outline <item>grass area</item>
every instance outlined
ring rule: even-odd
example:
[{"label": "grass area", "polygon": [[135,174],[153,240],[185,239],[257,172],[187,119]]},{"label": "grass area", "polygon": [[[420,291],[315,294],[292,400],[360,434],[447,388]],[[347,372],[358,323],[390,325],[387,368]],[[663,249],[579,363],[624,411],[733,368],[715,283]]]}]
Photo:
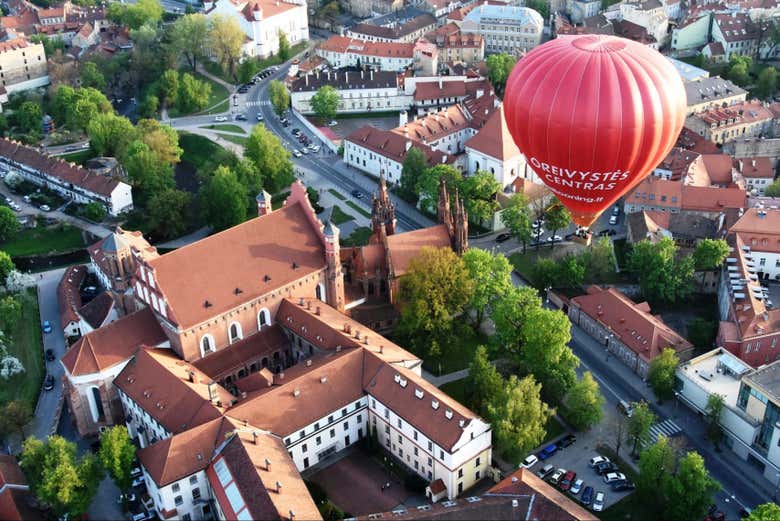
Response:
[{"label": "grass area", "polygon": [[244,134],[246,133],[243,128],[237,125],[229,124],[214,124],[210,125],[206,125],[199,127],[201,128],[225,132],[230,132],[240,134]]},{"label": "grass area", "polygon": [[548,421],[545,427],[547,434],[544,442],[545,444],[552,441],[562,435],[566,432],[566,428],[560,420],[556,416],[552,416]]},{"label": "grass area", "polygon": [[[199,73],[190,71],[185,71],[193,75],[197,78],[196,79],[207,82],[211,87],[211,93],[205,108],[208,108],[218,104],[222,105],[223,100],[227,103],[229,95],[228,89],[221,84]],[[171,107],[168,111],[170,117],[182,117],[191,113],[180,113],[177,108]],[[221,112],[224,112],[228,108],[224,108]],[[210,110],[205,113],[212,113]]]},{"label": "grass area", "polygon": [[95,156],[94,152],[90,149],[87,149],[67,154],[58,156],[58,157],[66,161],[74,163],[81,165],[85,164],[87,160],[91,159]]},{"label": "grass area", "polygon": [[246,146],[248,139],[247,137],[237,136],[233,134],[217,133],[218,136],[223,139],[231,142],[241,146]]},{"label": "grass area", "polygon": [[365,227],[359,227],[352,232],[349,236],[345,238],[340,240],[340,244],[345,247],[358,246],[362,246],[367,245],[372,232],[371,228]]},{"label": "grass area", "polygon": [[334,196],[341,200],[346,200],[346,196],[345,196],[336,190],[332,188],[329,188],[328,191]]},{"label": "grass area", "polygon": [[220,114],[227,112],[230,108],[229,103],[231,102],[227,99],[210,109],[197,114],[203,115]]},{"label": "grass area", "polygon": [[[237,84],[237,78],[232,76],[224,71],[219,64],[213,61],[207,60],[204,64],[205,69],[211,74],[218,77],[224,81],[233,84]],[[275,55],[265,59],[252,59],[255,72],[254,74],[274,65],[280,65],[282,62],[278,56]],[[290,54],[291,58],[306,49],[307,43],[308,42],[301,42],[291,47]]]},{"label": "grass area", "polygon": [[354,217],[349,214],[345,213],[339,206],[335,205],[332,208],[331,221],[338,226],[339,225],[354,219]]},{"label": "grass area", "polygon": [[203,165],[214,158],[215,156],[223,147],[203,136],[184,132],[179,132],[179,146],[183,149],[182,160],[187,162],[194,166],[196,169],[200,169]]},{"label": "grass area", "polygon": [[63,253],[85,248],[81,230],[67,224],[62,224],[50,227],[36,227],[20,231],[14,239],[0,243],[0,250],[7,252],[11,257],[38,255],[54,253]]},{"label": "grass area", "polygon": [[371,214],[352,201],[346,201],[346,204],[351,208],[363,216],[370,219],[371,218]]},{"label": "grass area", "polygon": [[467,368],[473,359],[474,353],[478,345],[488,345],[488,338],[481,333],[475,333],[470,326],[465,325],[456,329],[452,343],[446,346],[442,346],[442,354],[440,363],[431,359],[422,354],[424,361],[423,367],[434,375],[438,376],[461,370]]},{"label": "grass area", "polygon": [[12,328],[12,342],[8,342],[8,350],[10,355],[18,358],[25,368],[25,372],[15,376],[0,385],[0,406],[12,400],[22,400],[28,402],[34,410],[41,385],[44,370],[43,349],[37,298],[35,289],[28,289],[25,298],[20,298],[22,305],[22,319]]},{"label": "grass area", "polygon": [[441,386],[440,389],[448,395],[460,403],[468,407],[472,407],[469,395],[470,380],[467,378],[456,380],[457,381],[450,382]]}]

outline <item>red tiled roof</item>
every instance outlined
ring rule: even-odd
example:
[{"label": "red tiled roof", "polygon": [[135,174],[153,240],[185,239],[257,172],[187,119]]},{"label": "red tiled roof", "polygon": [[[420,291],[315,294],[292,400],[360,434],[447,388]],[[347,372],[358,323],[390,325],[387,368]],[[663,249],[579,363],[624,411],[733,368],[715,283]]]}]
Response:
[{"label": "red tiled roof", "polygon": [[745,245],[756,251],[780,253],[780,210],[748,208],[736,223],[731,227],[729,231],[738,235]]},{"label": "red tiled roof", "polygon": [[458,98],[466,96],[466,88],[465,81],[450,81],[438,80],[440,81],[421,82],[417,82],[415,86],[414,101],[430,100],[442,98]]},{"label": "red tiled roof", "polygon": [[407,273],[410,261],[419,254],[421,249],[426,246],[438,248],[451,248],[450,236],[444,223],[433,226],[412,231],[401,233],[391,235],[387,237],[387,246],[389,251],[394,273],[397,278]]},{"label": "red tiled roof", "polygon": [[724,188],[696,186],[685,186],[683,189],[683,200],[682,209],[713,212],[720,212],[730,208],[736,209],[745,208],[747,201],[747,195],[744,189],[736,187]]},{"label": "red tiled roof", "polygon": [[742,175],[747,178],[766,178],[771,179],[775,177],[775,173],[772,167],[772,159],[768,157],[741,158],[736,162]]},{"label": "red tiled roof", "polygon": [[477,134],[466,142],[465,146],[483,153],[500,161],[504,161],[515,157],[519,157],[521,153],[508,130],[502,106],[491,115],[483,128],[479,130]]},{"label": "red tiled roof", "polygon": [[341,36],[334,35],[320,45],[319,49],[332,52],[347,53],[347,52],[364,56],[411,58],[413,57],[414,43],[382,42],[373,42]]},{"label": "red tiled roof", "polygon": [[422,143],[413,141],[396,132],[376,128],[372,126],[366,125],[358,129],[344,139],[366,148],[400,163],[404,161],[409,149],[413,146],[421,151],[426,156],[427,164],[432,166],[446,162],[450,163],[455,160],[451,155],[447,156],[441,152],[433,149]]},{"label": "red tiled roof", "polygon": [[87,270],[86,265],[75,265],[67,268],[58,284],[57,291],[57,298],[60,311],[60,322],[63,329],[73,322],[78,323],[80,318],[77,312],[82,306],[82,300],[79,291],[80,286],[86,276]]},{"label": "red tiled roof", "polygon": [[271,357],[275,351],[282,350],[291,343],[279,325],[275,324],[269,327],[265,327],[259,332],[232,344],[229,349],[222,349],[193,362],[194,366],[215,380],[220,380],[225,376],[249,364],[250,360],[254,360],[264,356]]},{"label": "red tiled roof", "polygon": [[114,306],[114,301],[111,295],[108,291],[104,291],[94,298],[87,304],[81,307],[78,311],[79,315],[94,329],[101,327],[108,318]]}]

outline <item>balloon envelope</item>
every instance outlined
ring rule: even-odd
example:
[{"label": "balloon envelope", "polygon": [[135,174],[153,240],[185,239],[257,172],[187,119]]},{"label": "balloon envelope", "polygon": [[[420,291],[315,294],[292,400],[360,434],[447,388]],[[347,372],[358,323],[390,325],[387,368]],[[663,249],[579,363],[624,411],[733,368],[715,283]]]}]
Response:
[{"label": "balloon envelope", "polygon": [[509,131],[530,166],[568,209],[577,225],[588,226],[607,208],[650,173],[672,149],[683,126],[687,103],[685,90],[678,72],[666,58],[656,51],[634,41],[611,36],[585,35],[581,36],[563,36],[535,48],[518,62],[507,81],[504,100],[504,113]]}]

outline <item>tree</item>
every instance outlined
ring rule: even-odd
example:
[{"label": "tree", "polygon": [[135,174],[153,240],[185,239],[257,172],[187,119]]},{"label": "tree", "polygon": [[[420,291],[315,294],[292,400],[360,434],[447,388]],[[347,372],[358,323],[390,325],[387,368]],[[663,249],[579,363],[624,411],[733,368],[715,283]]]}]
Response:
[{"label": "tree", "polygon": [[[558,231],[567,227],[571,222],[571,216],[566,208],[561,203],[556,202],[547,209],[545,213],[545,222],[548,229],[551,230],[554,236]],[[554,247],[555,241],[551,241],[551,247]]]},{"label": "tree", "polygon": [[687,325],[688,339],[695,347],[707,350],[714,345],[714,341],[717,333],[718,325],[715,321],[706,320],[700,317],[695,317]]},{"label": "tree", "polygon": [[418,184],[420,179],[427,167],[426,155],[418,147],[411,147],[408,151],[404,160],[400,178],[399,195],[405,200],[412,203],[416,203],[418,199]]},{"label": "tree", "polygon": [[571,324],[567,316],[561,311],[537,307],[530,310],[526,321],[522,324],[520,332],[522,340],[522,346],[515,357],[522,371],[533,374],[542,385],[545,397],[553,403],[560,403],[565,394],[576,382],[576,368],[580,362],[568,346],[571,336]]},{"label": "tree", "polygon": [[495,326],[495,339],[500,347],[509,351],[512,356],[517,356],[522,346],[522,325],[527,322],[532,311],[541,307],[541,300],[537,291],[527,286],[521,286],[511,288],[493,304],[490,317]]},{"label": "tree", "polygon": [[148,118],[153,118],[156,114],[159,109],[159,98],[151,93],[147,93],[144,97],[138,107],[138,112],[141,117]]},{"label": "tree", "polygon": [[725,240],[721,239],[702,239],[696,246],[693,253],[694,263],[694,268],[699,271],[704,270],[713,270],[717,268],[723,263],[730,253],[730,248]]},{"label": "tree", "polygon": [[91,87],[84,87],[76,89],[61,84],[57,89],[51,104],[52,116],[62,126],[66,126],[72,130],[77,131],[85,130],[90,122],[99,114],[113,112],[113,107],[103,93]]},{"label": "tree", "polygon": [[[0,336],[2,336],[3,332],[9,332],[13,326],[19,323],[22,317],[22,304],[12,295],[6,295],[0,297]],[[3,341],[0,337],[0,343]]]},{"label": "tree", "polygon": [[627,434],[628,438],[632,443],[632,454],[636,454],[641,440],[647,436],[651,427],[656,422],[656,415],[651,411],[647,402],[642,401],[634,404],[633,414],[628,422]]},{"label": "tree", "polygon": [[478,346],[469,367],[468,381],[470,385],[468,389],[474,408],[482,414],[487,414],[487,410],[488,404],[493,403],[496,395],[504,385],[503,379],[495,367],[488,359],[487,349],[483,346]]},{"label": "tree", "polygon": [[579,256],[571,255],[566,255],[564,258],[559,260],[557,264],[557,273],[558,287],[575,288],[582,285],[585,277],[586,269],[584,264]]},{"label": "tree", "polygon": [[427,354],[436,359],[439,354],[437,350],[443,342],[450,339],[454,318],[461,314],[473,295],[474,285],[470,277],[464,261],[449,248],[435,248],[426,246],[410,261],[406,273],[400,282],[400,295],[401,313],[398,330],[420,354],[427,350]]},{"label": "tree", "polygon": [[486,61],[488,69],[488,76],[497,93],[503,93],[506,82],[516,62],[515,58],[507,53],[500,53],[498,54],[492,54],[487,57]]},{"label": "tree", "polygon": [[245,157],[253,162],[266,190],[271,193],[276,193],[291,184],[295,180],[293,166],[290,160],[290,152],[282,144],[278,137],[267,129],[264,125],[261,124],[254,126],[245,147]]},{"label": "tree", "polygon": [[620,450],[625,442],[628,441],[628,424],[627,419],[624,415],[621,414],[615,415],[610,423],[610,431],[612,435],[611,438],[614,442],[615,451],[616,455],[620,456]]},{"label": "tree", "polygon": [[541,16],[543,20],[548,20],[549,18],[550,4],[542,0],[530,0],[526,6],[538,12]]},{"label": "tree", "polygon": [[488,403],[487,410],[487,415],[490,420],[497,442],[505,451],[516,454],[524,454],[541,443],[546,435],[545,427],[549,419],[556,412],[540,399],[541,385],[535,382],[533,376],[527,376],[520,380],[512,374],[506,384],[497,390],[495,399]]},{"label": "tree", "polygon": [[154,194],[175,187],[175,182],[171,165],[161,162],[153,150],[143,141],[137,140],[129,145],[122,160],[131,182],[139,191],[138,197],[140,201],[145,201]]},{"label": "tree", "polygon": [[464,253],[462,257],[470,278],[474,285],[474,290],[467,307],[474,315],[474,327],[477,331],[482,324],[485,317],[489,312],[494,302],[503,296],[512,287],[511,274],[512,267],[504,254],[494,254],[478,248],[472,248]]},{"label": "tree", "polygon": [[86,511],[97,490],[98,485],[103,476],[103,472],[97,459],[92,454],[77,459],[75,444],[57,435],[53,435],[45,442],[30,436],[24,441],[20,464],[28,480],[31,489],[38,499],[51,507],[56,517],[67,516],[71,518],[79,516]]},{"label": "tree", "polygon": [[[661,435],[655,443],[642,451],[639,461],[639,474],[636,482],[637,494],[649,503],[659,501],[663,502],[663,497],[659,492],[664,490],[666,481],[676,470],[677,456],[667,437]],[[657,505],[661,511],[665,508],[665,504]]]},{"label": "tree", "polygon": [[533,267],[531,274],[531,280],[534,287],[540,291],[555,287],[560,287],[558,275],[559,273],[559,269],[558,265],[554,260],[547,258],[540,258]]},{"label": "tree", "polygon": [[474,175],[468,176],[461,181],[460,186],[460,192],[470,219],[474,223],[482,223],[491,219],[495,213],[500,207],[496,199],[496,193],[500,190],[501,186],[490,172],[484,171],[477,171]]},{"label": "tree", "polygon": [[140,140],[147,145],[154,154],[159,162],[170,165],[179,161],[183,151],[178,145],[178,131],[167,125],[161,125],[159,121],[152,119],[140,119],[137,124],[136,127]]},{"label": "tree", "polygon": [[204,109],[208,104],[211,94],[211,86],[208,82],[200,80],[188,73],[184,73],[181,77],[177,100],[177,106],[180,112],[185,113],[193,112]]},{"label": "tree", "polygon": [[209,26],[208,21],[205,15],[201,13],[195,13],[183,16],[179,18],[172,24],[168,28],[168,37],[169,45],[175,54],[184,57],[191,70],[196,70],[198,63],[206,57],[209,38]]},{"label": "tree", "polygon": [[125,492],[129,490],[132,483],[132,478],[131,473],[135,456],[135,447],[126,427],[124,426],[113,426],[101,435],[100,444],[100,448],[98,457],[102,465],[107,471],[121,491]]},{"label": "tree", "polygon": [[223,230],[229,228],[246,220],[247,214],[247,195],[245,187],[239,182],[234,172],[224,166],[220,166],[215,171],[200,192],[201,207],[204,213],[206,221],[217,230]]},{"label": "tree", "polygon": [[273,107],[275,113],[280,117],[290,105],[290,95],[283,83],[277,80],[272,80],[269,84],[268,90],[269,94],[269,98]]},{"label": "tree", "polygon": [[248,58],[243,60],[239,65],[237,71],[237,82],[244,84],[250,82],[254,75],[259,71],[259,67],[257,59]]},{"label": "tree", "polygon": [[15,269],[15,265],[10,255],[9,255],[4,251],[0,251],[0,280],[5,281],[10,273]]},{"label": "tree", "polygon": [[15,237],[20,228],[20,224],[12,210],[5,206],[0,206],[0,242],[5,242]]},{"label": "tree", "polygon": [[162,102],[169,106],[175,106],[177,101],[179,92],[179,74],[177,70],[173,69],[169,69],[164,72],[160,78],[158,84],[158,95]]},{"label": "tree", "polygon": [[590,371],[586,371],[580,380],[573,385],[566,394],[563,401],[563,405],[566,411],[566,420],[575,428],[580,431],[588,429],[602,420],[603,416],[603,405],[605,400],[599,389],[598,385]]},{"label": "tree", "polygon": [[685,454],[679,461],[676,473],[672,479],[667,479],[665,485],[666,505],[663,518],[672,521],[687,521],[691,519],[703,519],[706,515],[709,507],[712,503],[712,497],[721,488],[719,483],[711,478],[705,466],[703,458],[694,450]]},{"label": "tree", "polygon": [[310,101],[311,108],[320,121],[325,122],[332,120],[336,115],[339,103],[339,92],[329,84],[319,88]]},{"label": "tree", "polygon": [[766,99],[773,98],[775,93],[777,92],[778,84],[778,72],[775,67],[769,66],[762,70],[759,74],[757,80],[757,85],[755,91],[758,97]]},{"label": "tree", "polygon": [[283,63],[289,59],[291,50],[289,41],[285,32],[278,30],[278,56]]},{"label": "tree", "polygon": [[444,178],[449,193],[452,196],[459,187],[463,178],[461,173],[457,169],[450,165],[444,164],[437,164],[424,170],[418,180],[417,187],[417,191],[420,207],[430,212],[436,212],[439,195],[440,179]]},{"label": "tree", "polygon": [[748,85],[750,81],[749,67],[743,62],[738,62],[731,66],[728,72],[728,78],[736,84],[743,87]]},{"label": "tree", "polygon": [[13,114],[15,120],[18,127],[25,133],[40,133],[42,130],[42,119],[43,115],[41,105],[32,101],[25,101]]},{"label": "tree", "polygon": [[585,268],[585,274],[584,281],[589,282],[599,283],[606,281],[609,276],[615,272],[616,260],[612,241],[607,237],[600,237],[590,245],[586,251],[581,254],[581,259]]},{"label": "tree", "polygon": [[87,134],[89,138],[91,149],[99,156],[111,156],[122,157],[126,151],[129,143],[137,137],[136,130],[131,121],[127,117],[117,116],[114,112],[98,113],[89,123],[87,127]]},{"label": "tree", "polygon": [[647,379],[655,394],[659,401],[670,399],[674,395],[675,373],[679,363],[679,359],[676,353],[673,349],[667,347],[662,350],[660,354],[653,359],[649,365],[647,375]]},{"label": "tree", "polygon": [[94,222],[102,222],[106,216],[107,212],[105,206],[97,202],[91,202],[86,204],[84,210],[84,214],[85,218]]},{"label": "tree", "polygon": [[717,394],[710,394],[708,398],[706,407],[707,429],[708,436],[718,450],[719,448],[719,444],[723,436],[723,432],[720,423],[722,413],[724,406],[724,396]]},{"label": "tree", "polygon": [[224,15],[214,15],[210,19],[208,38],[209,46],[213,54],[224,71],[231,75],[235,75],[235,68],[240,58],[245,36],[236,19],[232,17],[228,17]]},{"label": "tree", "polygon": [[510,234],[523,245],[523,254],[525,254],[527,245],[531,240],[533,236],[531,211],[529,205],[528,199],[523,193],[516,193],[510,197],[507,207],[501,213],[501,219],[504,226],[506,226]]},{"label": "tree", "polygon": [[780,517],[780,506],[776,503],[766,503],[759,505],[753,509],[749,516],[744,521],[777,521]]},{"label": "tree", "polygon": [[85,87],[92,87],[98,90],[103,91],[106,87],[106,80],[102,73],[94,62],[88,61],[82,65],[80,77],[81,85]]},{"label": "tree", "polygon": [[642,240],[634,245],[628,257],[627,268],[636,278],[643,293],[648,299],[664,302],[673,303],[687,297],[691,291],[691,283],[694,271],[694,262],[691,256],[677,258],[677,247],[671,238],[665,237],[655,244],[651,243],[647,240]]},{"label": "tree", "polygon": [[122,4],[113,3],[109,4],[107,15],[108,19],[121,25],[126,25],[132,29],[137,29],[147,24],[152,25],[156,25],[161,21],[163,13],[163,9],[158,0],[139,0],[134,4]]},{"label": "tree", "polygon": [[5,404],[0,411],[0,434],[5,436],[15,433],[24,436],[24,427],[33,420],[33,413],[31,405],[27,401],[19,400],[14,400]]},{"label": "tree", "polygon": [[764,195],[768,197],[780,197],[780,180],[775,181],[764,189]]},{"label": "tree", "polygon": [[149,233],[156,237],[167,239],[178,237],[184,234],[189,228],[192,198],[189,192],[168,188],[151,196],[146,204],[145,211]]}]

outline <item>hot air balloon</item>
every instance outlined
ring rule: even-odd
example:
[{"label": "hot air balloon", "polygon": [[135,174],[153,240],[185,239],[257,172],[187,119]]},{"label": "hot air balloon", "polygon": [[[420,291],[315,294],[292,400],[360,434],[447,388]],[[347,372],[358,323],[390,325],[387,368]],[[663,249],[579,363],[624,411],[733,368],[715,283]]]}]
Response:
[{"label": "hot air balloon", "polygon": [[535,48],[518,62],[507,81],[504,102],[504,112],[508,129],[530,166],[569,210],[575,223],[586,228],[606,209],[649,174],[672,149],[684,123],[686,104],[686,92],[678,72],[660,53],[634,41],[612,36],[584,35],[580,36],[563,36]]}]

